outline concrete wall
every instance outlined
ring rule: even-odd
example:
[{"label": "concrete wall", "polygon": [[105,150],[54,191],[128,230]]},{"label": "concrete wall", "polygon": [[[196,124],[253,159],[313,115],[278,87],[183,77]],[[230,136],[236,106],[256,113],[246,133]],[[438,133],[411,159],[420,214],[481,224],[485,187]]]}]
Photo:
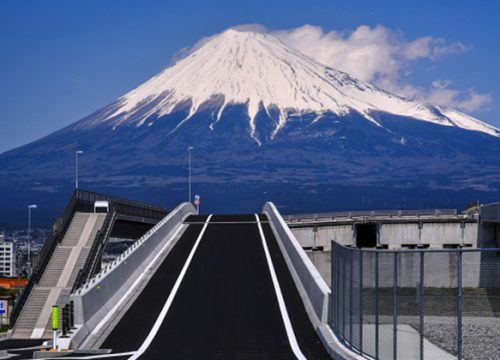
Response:
[{"label": "concrete wall", "polygon": [[74,301],[75,324],[83,326],[75,338],[75,343],[80,343],[117,303],[162,249],[169,244],[173,235],[180,227],[184,218],[196,212],[194,207],[188,203],[182,203],[129,248],[116,260],[70,296],[70,300]]},{"label": "concrete wall", "polygon": [[[378,223],[379,243],[383,245],[388,245],[389,248],[399,248],[405,244],[428,244],[432,247],[441,249],[443,244],[469,244],[474,247],[478,246],[479,237],[478,232],[478,224],[471,222],[405,222],[403,223]],[[338,224],[314,226],[292,227],[291,231],[297,239],[302,247],[322,247],[325,251],[330,250],[330,242],[333,240],[343,245],[355,245],[356,241],[355,223],[350,224]],[[485,239],[493,238],[492,230],[485,230],[483,237]]]},{"label": "concrete wall", "polygon": [[380,224],[379,232],[380,240],[380,244],[386,244],[391,248],[396,248],[403,244],[428,244],[432,247],[437,248],[442,247],[443,244],[469,244],[476,248],[478,241],[478,223],[420,223],[398,223],[396,224]]}]

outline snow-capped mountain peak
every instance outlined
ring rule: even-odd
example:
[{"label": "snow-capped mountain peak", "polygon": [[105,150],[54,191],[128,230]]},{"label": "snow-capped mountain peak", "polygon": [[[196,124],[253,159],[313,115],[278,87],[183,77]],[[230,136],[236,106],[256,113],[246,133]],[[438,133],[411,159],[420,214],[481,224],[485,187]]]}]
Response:
[{"label": "snow-capped mountain peak", "polygon": [[408,100],[381,90],[369,84],[355,79],[347,74],[325,66],[289,47],[272,35],[252,32],[244,32],[230,29],[208,40],[204,45],[148,81],[118,99],[115,109],[100,121],[110,121],[115,127],[132,120],[141,127],[152,114],[157,118],[169,114],[181,103],[190,104],[189,115],[178,124],[174,131],[191,118],[203,104],[220,98],[214,121],[210,127],[220,120],[225,108],[231,104],[245,104],[247,108],[251,135],[257,142],[255,119],[258,112],[262,109],[269,114],[271,108],[278,110],[279,115],[275,125],[273,136],[287,124],[288,115],[297,114],[316,113],[319,122],[323,113],[333,113],[340,116],[356,111],[380,127],[373,113],[382,112],[404,116],[448,126],[455,126],[499,136],[500,131],[471,117],[448,108],[436,107]]}]

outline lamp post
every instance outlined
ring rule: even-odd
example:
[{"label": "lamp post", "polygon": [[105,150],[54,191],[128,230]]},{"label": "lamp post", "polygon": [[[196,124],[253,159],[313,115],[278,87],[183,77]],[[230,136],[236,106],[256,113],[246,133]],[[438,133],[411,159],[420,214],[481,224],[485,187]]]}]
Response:
[{"label": "lamp post", "polygon": [[188,202],[191,202],[191,151],[195,148],[192,146],[188,146],[188,159],[189,167],[188,165],[189,170],[188,181],[189,190],[188,197]]},{"label": "lamp post", "polygon": [[31,210],[33,209],[37,209],[37,204],[33,204],[28,206],[28,211],[29,215],[28,222],[28,231],[27,250],[27,257],[28,273],[28,277],[32,276],[31,275],[31,258],[30,254],[31,232]]},{"label": "lamp post", "polygon": [[83,151],[79,150],[75,151],[75,189],[78,189],[78,155],[83,154]]}]

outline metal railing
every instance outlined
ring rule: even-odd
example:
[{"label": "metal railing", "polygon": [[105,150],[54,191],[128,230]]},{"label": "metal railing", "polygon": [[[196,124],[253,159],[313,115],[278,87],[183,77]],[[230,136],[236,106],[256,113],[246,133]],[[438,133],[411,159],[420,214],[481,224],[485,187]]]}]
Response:
[{"label": "metal railing", "polygon": [[284,219],[288,222],[313,221],[323,221],[332,220],[340,218],[373,217],[371,218],[380,217],[437,217],[444,216],[449,217],[458,215],[457,209],[419,209],[417,210],[397,210],[349,211],[302,214],[297,214],[283,215]]},{"label": "metal railing", "polygon": [[108,214],[105,219],[101,228],[97,233],[83,268],[79,271],[76,279],[73,285],[72,292],[79,288],[90,278],[100,271],[102,253],[109,238],[115,221],[118,215],[123,215],[141,218],[146,218],[160,221],[168,214],[165,209],[147,204],[110,196],[96,193],[83,192],[85,199],[93,206],[95,200],[105,200],[109,201],[109,205]]},{"label": "metal railing", "polygon": [[27,284],[16,301],[10,316],[10,326],[13,327],[19,316],[23,307],[27,300],[34,286],[39,282],[44,271],[56,247],[62,240],[66,231],[70,224],[77,207],[78,201],[78,191],[74,191],[72,196],[65,209],[62,216],[56,220],[51,231],[48,236],[38,256],[37,266],[35,266]]},{"label": "metal railing", "polygon": [[[33,288],[40,280],[58,243],[62,241],[76,211],[85,212],[94,212],[94,202],[100,200],[110,201],[110,209],[125,215],[160,220],[167,214],[166,210],[160,207],[107,195],[80,189],[75,189],[61,217],[57,219],[53,226],[53,230],[49,234],[39,254],[37,263],[27,284],[15,303],[10,316],[10,327],[14,326]],[[88,277],[88,270],[84,270],[85,274],[79,276],[86,278],[82,281],[85,281]]]},{"label": "metal railing", "polygon": [[401,250],[382,250],[349,248],[332,241],[332,292],[329,324],[338,338],[354,351],[378,359],[428,359],[452,357],[459,359],[496,359],[500,350],[500,249]]},{"label": "metal railing", "polygon": [[90,250],[88,256],[82,269],[79,270],[71,291],[72,292],[76,290],[91,277],[100,270],[100,264],[102,252],[103,249],[107,240],[110,236],[114,222],[116,218],[117,214],[111,207],[101,228],[97,233]]}]

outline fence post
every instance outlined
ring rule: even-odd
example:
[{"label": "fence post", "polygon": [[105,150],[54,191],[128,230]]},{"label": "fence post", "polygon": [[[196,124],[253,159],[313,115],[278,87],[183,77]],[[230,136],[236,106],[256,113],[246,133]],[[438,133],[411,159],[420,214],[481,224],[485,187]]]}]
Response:
[{"label": "fence post", "polygon": [[340,284],[339,286],[340,278],[340,268],[339,261],[340,257],[338,253],[340,251],[339,247],[336,246],[336,250],[337,254],[335,255],[336,263],[335,268],[336,266],[336,302],[335,327],[337,332],[339,331],[340,315]]},{"label": "fence post", "polygon": [[379,297],[378,299],[379,281],[379,251],[377,250],[375,254],[375,353],[376,357],[374,358],[379,359],[379,308],[378,303]]},{"label": "fence post", "polygon": [[353,255],[354,251],[350,249],[349,254],[349,258],[350,262],[349,267],[350,274],[349,275],[349,341],[351,348],[352,348],[353,324],[353,270]]},{"label": "fence post", "polygon": [[457,264],[457,287],[458,291],[457,298],[457,357],[459,360],[462,359],[462,251],[458,251]]},{"label": "fence post", "polygon": [[[344,256],[343,258],[343,262],[342,285],[343,288],[342,293],[342,336],[344,340],[347,338],[345,331],[346,331],[346,279],[346,275],[347,271],[346,266],[346,256]],[[344,251],[344,255],[348,255],[345,253]]]},{"label": "fence post", "polygon": [[360,337],[359,344],[359,348],[362,354],[363,352],[363,252],[360,248],[359,251],[359,263],[360,261],[359,270],[359,339]]},{"label": "fence post", "polygon": [[331,244],[331,268],[330,266],[331,274],[331,297],[330,302],[331,306],[330,310],[329,319],[330,327],[334,330],[335,319],[336,303],[336,298],[333,297],[335,297],[337,292],[335,287],[336,283],[336,273],[335,269],[336,261],[335,255],[336,251],[334,251],[334,243],[332,239]]},{"label": "fence post", "polygon": [[398,270],[398,252],[394,252],[393,276],[393,359],[396,360],[397,358],[397,292]]},{"label": "fence post", "polygon": [[420,350],[420,360],[424,360],[424,253],[422,250],[420,253],[420,281],[418,290],[419,294],[418,296],[419,302],[419,322],[420,344],[419,343]]}]

